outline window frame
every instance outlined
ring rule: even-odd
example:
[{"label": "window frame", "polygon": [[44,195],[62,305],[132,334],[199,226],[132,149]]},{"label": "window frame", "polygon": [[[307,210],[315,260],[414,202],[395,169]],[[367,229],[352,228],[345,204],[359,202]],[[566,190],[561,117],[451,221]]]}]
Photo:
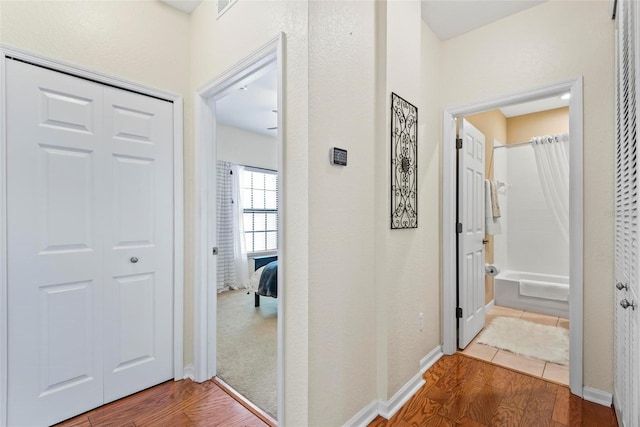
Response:
[{"label": "window frame", "polygon": [[[254,244],[252,248],[247,247],[247,256],[250,257],[267,256],[276,255],[278,252],[279,241],[278,240],[278,220],[277,220],[279,213],[279,198],[277,181],[278,177],[278,171],[270,169],[257,167],[253,166],[243,165],[243,174],[246,172],[250,172],[259,173],[267,175],[274,175],[276,179],[276,186],[275,190],[276,196],[276,209],[270,209],[248,208],[242,207],[243,214],[271,214],[276,213],[276,227],[272,231],[271,229],[267,230],[265,225],[265,230],[255,231],[256,230],[248,231],[244,230],[245,236],[251,232],[254,236]],[[276,248],[262,251],[255,251],[255,233],[267,233],[270,232],[276,232]],[[244,181],[244,176],[242,176],[241,181],[240,192],[250,187],[241,186]],[[250,188],[252,191],[256,189],[252,186]],[[243,200],[243,206],[245,203],[244,198]]]}]

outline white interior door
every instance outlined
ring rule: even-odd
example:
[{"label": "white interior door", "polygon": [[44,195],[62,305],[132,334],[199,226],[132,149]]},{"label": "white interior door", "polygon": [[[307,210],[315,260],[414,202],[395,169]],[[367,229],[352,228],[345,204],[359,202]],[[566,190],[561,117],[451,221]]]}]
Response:
[{"label": "white interior door", "polygon": [[482,329],[486,321],[484,267],[485,261],[483,240],[485,236],[484,205],[485,136],[467,121],[463,119],[460,126],[460,137],[462,141],[462,148],[458,150],[458,221],[459,225],[458,242],[458,345],[461,349],[465,348]]},{"label": "white interior door", "polygon": [[104,141],[108,151],[103,163],[103,174],[108,177],[101,208],[107,217],[105,230],[104,307],[105,340],[104,344],[104,399],[106,403],[167,380],[173,377],[172,353],[173,345],[173,235],[172,146],[173,132],[171,103],[121,90],[104,87],[105,136]]},{"label": "white interior door", "polygon": [[[107,87],[88,81],[12,60],[7,60],[7,130],[8,312],[8,421],[11,426],[49,425],[172,377],[172,259],[173,251],[172,222],[173,201],[172,180],[172,104]],[[133,255],[140,260],[136,263],[130,262]]]}]

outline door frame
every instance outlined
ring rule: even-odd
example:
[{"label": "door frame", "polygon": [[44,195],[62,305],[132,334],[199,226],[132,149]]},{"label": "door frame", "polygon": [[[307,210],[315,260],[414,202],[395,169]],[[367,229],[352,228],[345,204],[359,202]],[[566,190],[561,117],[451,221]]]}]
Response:
[{"label": "door frame", "polygon": [[[215,272],[215,258],[211,253],[211,249],[215,244],[215,226],[210,222],[211,213],[216,211],[216,132],[215,101],[241,86],[250,77],[266,71],[276,70],[278,82],[278,134],[277,138],[278,156],[278,197],[279,201],[278,230],[278,259],[284,259],[284,221],[285,213],[284,174],[284,129],[285,117],[283,93],[284,82],[284,33],[279,33],[276,37],[198,89],[195,95],[194,115],[195,129],[195,181],[194,254],[194,381],[201,382],[208,380],[216,375],[217,326],[216,285],[212,272]],[[277,379],[278,419],[284,419],[284,360],[283,356],[284,340],[284,268],[278,268]]]},{"label": "door frame", "polygon": [[570,154],[570,276],[570,362],[569,367],[571,392],[580,397],[584,395],[583,376],[583,205],[583,76],[481,102],[445,109],[443,113],[443,177],[442,198],[443,284],[443,353],[452,354],[457,351],[456,330],[457,321],[456,314],[457,259],[456,244],[457,237],[456,228],[457,187],[456,164],[456,118],[496,109],[500,107],[571,93],[569,104]]},{"label": "door frame", "polygon": [[12,58],[76,77],[167,101],[173,103],[173,189],[174,193],[173,222],[173,369],[174,379],[179,380],[184,378],[183,354],[184,294],[184,203],[183,174],[183,98],[179,95],[146,86],[127,80],[6,45],[0,44],[0,124],[0,169],[0,271],[5,273],[0,275],[0,339],[0,425],[7,425],[8,359],[8,323],[7,230],[7,198],[6,109],[7,105],[6,90],[6,75],[5,64],[7,58]]}]

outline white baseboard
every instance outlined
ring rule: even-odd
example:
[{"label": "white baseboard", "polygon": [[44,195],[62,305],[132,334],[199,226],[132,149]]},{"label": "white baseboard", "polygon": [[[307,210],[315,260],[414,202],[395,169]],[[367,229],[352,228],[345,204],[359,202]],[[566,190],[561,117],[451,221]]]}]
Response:
[{"label": "white baseboard", "polygon": [[380,415],[388,420],[426,383],[422,377],[422,373],[418,372],[415,376],[410,379],[391,399],[385,402],[379,401],[378,404],[378,411]]},{"label": "white baseboard", "polygon": [[378,405],[379,401],[374,400],[364,408],[360,411],[346,423],[345,422],[344,427],[357,427],[366,426],[370,423],[379,415],[378,410]]},{"label": "white baseboard", "polygon": [[422,378],[425,371],[441,358],[443,354],[441,344],[431,351],[424,357],[420,361],[420,368],[418,373],[412,378],[389,400],[387,402],[379,401],[379,415],[387,419],[391,418],[425,383],[424,379]]},{"label": "white baseboard", "polygon": [[601,391],[593,388],[587,387],[583,387],[583,399],[588,401],[602,405],[608,407],[612,406],[613,399],[613,395],[610,393]]},{"label": "white baseboard", "polygon": [[436,362],[444,355],[442,350],[442,346],[440,344],[430,352],[424,357],[420,360],[420,373],[423,374]]},{"label": "white baseboard", "polygon": [[488,303],[487,303],[485,307],[486,311],[488,311],[495,307],[495,299],[493,299]]},{"label": "white baseboard", "polygon": [[443,356],[442,346],[440,344],[420,360],[420,368],[418,373],[413,377],[388,401],[377,400],[373,401],[354,416],[343,426],[348,427],[355,427],[366,426],[379,415],[387,419],[391,418],[410,398],[414,396],[417,392],[425,383],[423,376],[424,372],[428,369]]},{"label": "white baseboard", "polygon": [[193,364],[190,364],[185,366],[183,371],[184,375],[183,379],[190,379],[193,381],[195,378],[195,373]]}]

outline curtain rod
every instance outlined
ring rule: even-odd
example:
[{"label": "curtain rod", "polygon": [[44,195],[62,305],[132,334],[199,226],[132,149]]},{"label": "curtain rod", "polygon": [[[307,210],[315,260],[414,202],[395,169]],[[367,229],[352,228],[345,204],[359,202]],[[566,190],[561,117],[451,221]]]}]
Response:
[{"label": "curtain rod", "polygon": [[508,144],[496,146],[493,147],[494,150],[498,148],[513,148],[532,144],[531,140],[527,142],[523,142]]}]

